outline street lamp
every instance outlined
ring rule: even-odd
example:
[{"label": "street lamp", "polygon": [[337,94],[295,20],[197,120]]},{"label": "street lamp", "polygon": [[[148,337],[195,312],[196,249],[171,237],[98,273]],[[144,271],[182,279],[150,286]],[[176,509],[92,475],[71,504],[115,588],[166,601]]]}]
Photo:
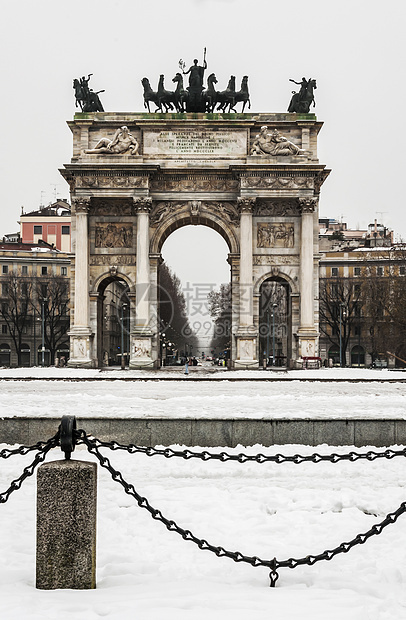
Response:
[{"label": "street lamp", "polygon": [[339,329],[340,349],[339,351],[340,355],[340,367],[342,367],[343,366],[342,361],[343,361],[342,350],[342,322],[344,318],[345,320],[346,314],[345,305],[342,301],[339,305],[339,322],[340,324]]},{"label": "street lamp", "polygon": [[44,367],[45,365],[45,303],[48,301],[47,298],[42,298],[42,311],[41,315],[42,327],[42,346],[41,353],[42,351],[41,362],[41,366]]},{"label": "street lamp", "polygon": [[273,358],[272,365],[275,366],[276,359],[275,358],[275,314],[277,306],[277,305],[278,304],[274,303],[272,305],[273,310],[272,311],[272,317],[273,327],[272,331],[273,343]]},{"label": "street lamp", "polygon": [[127,307],[127,303],[123,303],[121,307],[121,370],[125,369],[124,344],[124,311]]},{"label": "street lamp", "polygon": [[267,322],[267,337],[266,356],[266,366],[268,365],[269,359],[269,334],[270,330],[269,319],[269,312],[268,308],[266,312]]},{"label": "street lamp", "polygon": [[164,366],[163,353],[163,349],[165,346],[164,339],[166,338],[166,334],[164,333],[161,334],[160,345],[161,343],[160,352],[160,357],[161,361],[160,364],[162,368]]}]

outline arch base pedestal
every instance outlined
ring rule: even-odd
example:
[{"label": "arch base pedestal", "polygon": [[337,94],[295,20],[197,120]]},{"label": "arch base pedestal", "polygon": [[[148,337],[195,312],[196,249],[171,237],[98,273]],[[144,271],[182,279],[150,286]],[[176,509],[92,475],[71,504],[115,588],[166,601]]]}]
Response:
[{"label": "arch base pedestal", "polygon": [[138,327],[133,330],[131,334],[131,355],[129,365],[129,369],[153,369],[157,367],[157,363],[152,358],[152,338],[153,334],[149,327]]}]

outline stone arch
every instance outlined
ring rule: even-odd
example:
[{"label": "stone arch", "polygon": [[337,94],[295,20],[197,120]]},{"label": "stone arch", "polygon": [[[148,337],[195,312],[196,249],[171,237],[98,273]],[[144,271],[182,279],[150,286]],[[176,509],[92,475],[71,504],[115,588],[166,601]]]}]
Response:
[{"label": "stone arch", "polygon": [[365,366],[365,349],[362,345],[356,345],[352,347],[351,352],[351,366]]},{"label": "stone arch", "polygon": [[150,252],[154,254],[159,254],[165,241],[173,231],[184,226],[191,225],[201,225],[209,227],[215,230],[223,237],[227,244],[231,253],[235,254],[239,253],[239,240],[237,235],[233,226],[209,211],[205,211],[202,215],[196,215],[186,212],[182,212],[174,215],[166,219],[163,223],[159,225],[153,233],[150,240]]},{"label": "stone arch", "polygon": [[135,293],[135,282],[126,274],[118,271],[114,273],[110,270],[109,272],[105,272],[99,275],[94,281],[90,292],[94,294],[102,293],[106,289],[108,285],[115,281],[124,281],[127,285],[129,289],[130,293]]},{"label": "stone arch", "polygon": [[284,272],[282,272],[278,269],[274,270],[276,271],[271,271],[264,274],[259,278],[256,281],[254,285],[254,295],[259,295],[260,293],[261,285],[267,280],[282,280],[287,282],[285,283],[290,284],[291,294],[299,294],[299,287],[297,282],[291,276]]}]

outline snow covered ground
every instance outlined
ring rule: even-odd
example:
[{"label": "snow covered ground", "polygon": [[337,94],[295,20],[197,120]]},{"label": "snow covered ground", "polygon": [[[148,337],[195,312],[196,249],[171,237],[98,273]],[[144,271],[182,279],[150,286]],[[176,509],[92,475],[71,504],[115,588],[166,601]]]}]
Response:
[{"label": "snow covered ground", "polygon": [[[406,515],[361,546],[328,561],[294,569],[281,569],[276,589],[269,588],[268,569],[237,563],[201,550],[152,519],[103,469],[99,469],[98,514],[97,589],[92,591],[40,591],[35,589],[35,475],[0,508],[0,610],[2,620],[164,620],[242,620],[254,614],[286,620],[406,620]],[[124,478],[168,518],[215,545],[265,559],[299,557],[331,549],[365,531],[405,501],[406,462],[402,457],[387,460],[308,464],[267,464],[168,459],[106,451],[113,465],[123,473]],[[68,369],[21,369],[0,372],[1,415],[44,415],[44,402],[48,402],[47,415],[64,414],[104,416],[175,415],[193,416],[294,417],[347,415],[352,416],[405,417],[406,384],[388,382],[397,376],[403,379],[406,374],[386,371],[331,370],[293,374],[294,381],[191,382],[180,374],[179,381],[100,382],[40,381],[44,376],[74,378],[97,376],[99,371],[76,371]],[[225,449],[229,452],[295,453],[363,451],[368,449],[290,446]],[[32,459],[31,455],[0,460],[0,492],[4,491]],[[298,381],[313,376],[346,378],[345,383]],[[72,457],[87,460],[94,459],[79,445]],[[350,383],[356,379],[379,378],[379,382]],[[47,460],[60,459],[63,453],[57,448]],[[36,381],[20,380],[36,372]],[[16,381],[1,381],[1,377],[15,377]]]},{"label": "snow covered ground", "polygon": [[[277,588],[269,588],[268,570],[234,562],[199,549],[158,523],[99,468],[98,516],[97,589],[92,591],[40,591],[35,589],[35,481],[31,478],[0,507],[1,520],[0,593],[2,619],[7,620],[93,620],[103,618],[110,620],[207,620],[244,620],[247,616],[272,617],[287,620],[398,620],[406,618],[406,515],[378,535],[344,555],[312,566],[281,570]],[[405,500],[405,463],[403,457],[383,461],[330,464],[263,464],[167,459],[114,452],[109,454],[113,465],[164,515],[213,544],[265,559],[298,557],[321,552],[366,531]],[[4,490],[30,458],[15,456],[0,462],[0,490]],[[296,446],[265,448],[257,446],[245,452],[311,453],[315,449]],[[91,457],[79,448],[73,457],[90,461]],[[60,452],[55,450],[50,459],[60,458]],[[318,451],[330,452],[326,445]]]},{"label": "snow covered ground", "polygon": [[[0,370],[1,417],[74,415],[78,418],[89,417],[135,418],[140,417],[215,418],[381,418],[402,419],[406,417],[406,382],[392,382],[397,379],[406,380],[406,373],[383,370],[338,369],[282,373],[242,371],[234,372],[221,371],[215,375],[225,379],[218,381],[193,381],[191,376],[185,377],[180,370],[144,374],[131,371],[112,371],[101,373],[95,370],[57,369],[26,369]],[[274,381],[229,381],[230,378],[255,378],[267,376],[275,377]],[[148,376],[177,377],[178,381],[148,381]],[[112,381],[76,381],[81,378],[96,379],[101,376],[116,379]],[[145,381],[120,381],[120,377],[141,376]],[[77,379],[74,381],[40,381],[44,378]],[[312,382],[304,379],[333,379],[329,381]],[[35,377],[39,380],[27,382],[20,379]],[[16,381],[2,381],[1,378],[15,377]],[[197,373],[192,377],[201,377],[205,374]],[[293,381],[279,381],[288,377]],[[334,382],[335,378],[347,381]]]}]

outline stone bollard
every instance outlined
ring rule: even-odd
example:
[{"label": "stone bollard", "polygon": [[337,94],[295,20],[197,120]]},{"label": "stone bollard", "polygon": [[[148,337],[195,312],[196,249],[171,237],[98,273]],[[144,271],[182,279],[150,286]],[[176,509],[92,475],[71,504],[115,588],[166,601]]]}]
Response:
[{"label": "stone bollard", "polygon": [[38,470],[37,479],[37,540],[36,563],[36,587],[40,589],[90,589],[96,587],[96,510],[97,488],[97,464],[76,460],[59,460],[43,464]]}]

